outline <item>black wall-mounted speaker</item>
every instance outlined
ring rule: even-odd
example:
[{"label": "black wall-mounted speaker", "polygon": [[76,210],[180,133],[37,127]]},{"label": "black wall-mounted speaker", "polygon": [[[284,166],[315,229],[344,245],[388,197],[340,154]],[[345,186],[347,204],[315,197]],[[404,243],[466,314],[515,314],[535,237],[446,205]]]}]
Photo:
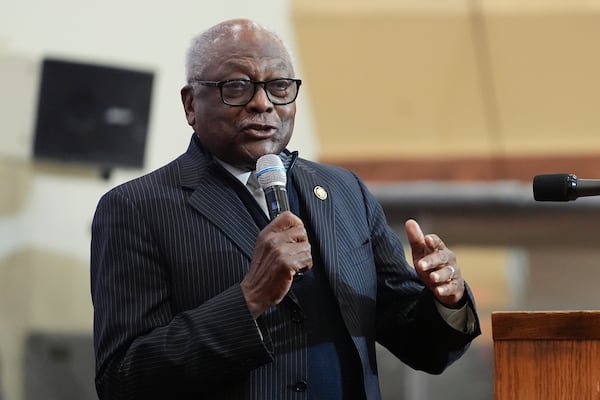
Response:
[{"label": "black wall-mounted speaker", "polygon": [[32,332],[27,337],[25,345],[25,400],[97,400],[94,382],[95,372],[95,364],[92,334],[87,334],[43,332]]},{"label": "black wall-mounted speaker", "polygon": [[119,68],[54,59],[44,59],[42,66],[35,129],[33,159],[97,166],[102,169],[109,170],[116,167],[135,168],[143,168],[149,119],[153,79],[153,72]]}]

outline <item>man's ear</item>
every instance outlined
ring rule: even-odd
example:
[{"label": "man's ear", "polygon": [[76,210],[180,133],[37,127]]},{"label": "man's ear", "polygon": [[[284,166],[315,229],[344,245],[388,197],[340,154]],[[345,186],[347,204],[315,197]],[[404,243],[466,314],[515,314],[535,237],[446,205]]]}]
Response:
[{"label": "man's ear", "polygon": [[188,124],[192,127],[195,123],[195,113],[193,105],[194,97],[193,88],[189,85],[185,85],[181,90],[181,97],[184,110]]}]

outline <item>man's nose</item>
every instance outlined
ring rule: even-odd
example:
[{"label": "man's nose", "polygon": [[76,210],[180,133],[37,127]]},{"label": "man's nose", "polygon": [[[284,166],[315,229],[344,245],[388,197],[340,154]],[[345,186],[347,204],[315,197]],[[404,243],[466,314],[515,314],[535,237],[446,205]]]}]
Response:
[{"label": "man's nose", "polygon": [[274,107],[273,103],[269,99],[264,83],[262,84],[258,84],[254,94],[247,106],[251,108],[260,112],[266,112],[271,111]]}]

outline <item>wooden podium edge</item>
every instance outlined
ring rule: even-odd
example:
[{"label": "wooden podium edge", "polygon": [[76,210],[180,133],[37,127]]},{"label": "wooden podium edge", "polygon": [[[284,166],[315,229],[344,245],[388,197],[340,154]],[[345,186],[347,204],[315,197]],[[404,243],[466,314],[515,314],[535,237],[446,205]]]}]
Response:
[{"label": "wooden podium edge", "polygon": [[492,313],[492,332],[493,340],[593,340],[600,339],[600,311],[589,310],[591,311],[519,311],[515,312],[499,311]]}]

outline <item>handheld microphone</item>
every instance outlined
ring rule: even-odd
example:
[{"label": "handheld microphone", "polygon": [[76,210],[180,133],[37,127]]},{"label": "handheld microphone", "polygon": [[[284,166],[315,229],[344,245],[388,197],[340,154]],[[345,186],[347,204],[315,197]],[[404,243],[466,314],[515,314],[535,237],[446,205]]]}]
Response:
[{"label": "handheld microphone", "polygon": [[270,219],[272,220],[282,212],[290,210],[286,185],[287,180],[286,171],[280,158],[274,154],[267,154],[257,159],[256,170],[256,175],[259,183],[265,194]]},{"label": "handheld microphone", "polygon": [[547,174],[534,176],[533,185],[534,200],[539,201],[568,201],[575,200],[580,197],[600,195],[600,180],[584,179],[578,179],[576,175],[572,174]]},{"label": "handheld microphone", "polygon": [[[274,154],[267,154],[257,159],[256,170],[256,174],[259,184],[264,191],[270,218],[272,220],[282,212],[290,210],[286,187],[287,179],[286,171],[280,158]],[[294,281],[303,280],[305,269],[296,272],[293,278]]]}]

